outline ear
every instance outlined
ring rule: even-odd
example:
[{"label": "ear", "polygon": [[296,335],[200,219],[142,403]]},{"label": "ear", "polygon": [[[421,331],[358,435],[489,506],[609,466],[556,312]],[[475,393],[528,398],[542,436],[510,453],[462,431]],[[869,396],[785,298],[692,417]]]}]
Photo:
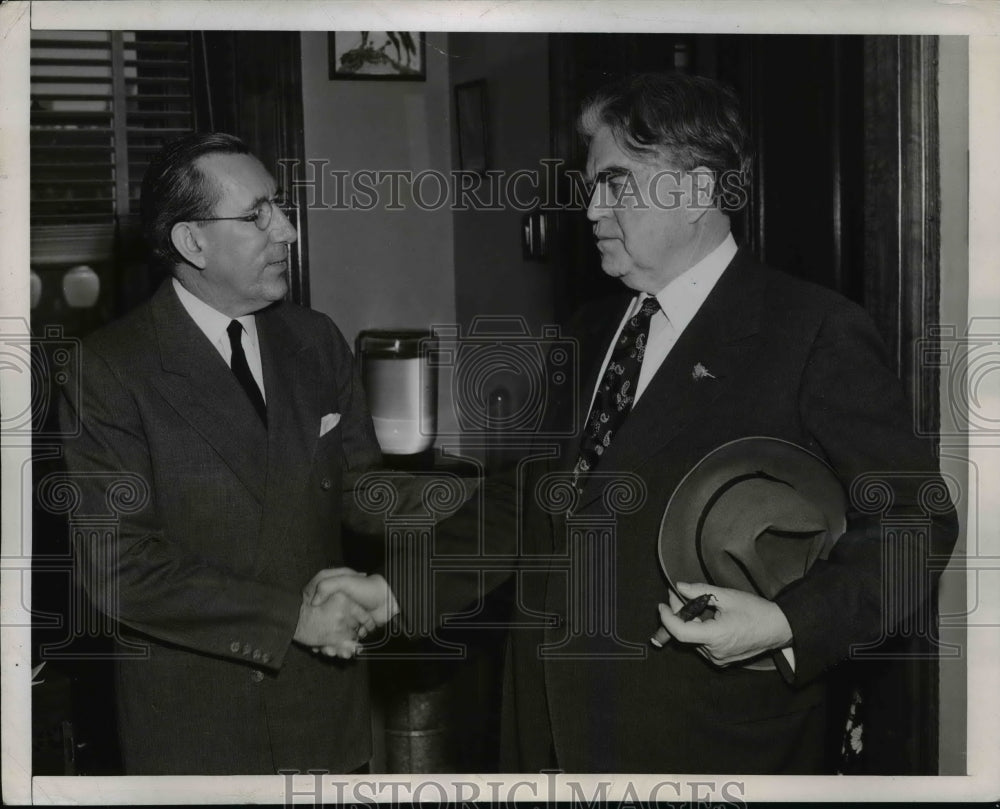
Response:
[{"label": "ear", "polygon": [[699,166],[688,172],[691,183],[691,200],[688,210],[688,222],[694,224],[707,212],[717,207],[714,195],[716,180],[713,172],[705,166]]},{"label": "ear", "polygon": [[203,235],[189,222],[180,222],[175,224],[171,230],[171,240],[174,247],[183,258],[190,264],[199,269],[205,269],[206,259],[204,254]]}]

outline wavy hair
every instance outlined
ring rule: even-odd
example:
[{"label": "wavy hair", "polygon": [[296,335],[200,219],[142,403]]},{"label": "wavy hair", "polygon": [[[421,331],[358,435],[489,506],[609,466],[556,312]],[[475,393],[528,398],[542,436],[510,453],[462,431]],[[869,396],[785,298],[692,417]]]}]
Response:
[{"label": "wavy hair", "polygon": [[154,262],[162,266],[172,268],[184,260],[174,247],[171,238],[171,229],[178,222],[212,216],[219,197],[219,190],[197,166],[198,159],[209,154],[250,154],[249,148],[242,140],[230,134],[211,132],[200,132],[187,135],[169,143],[154,155],[143,177],[140,202],[144,237],[151,250]]},{"label": "wavy hair", "polygon": [[[710,169],[717,180],[726,175],[736,175],[740,185],[748,184],[751,167],[751,145],[741,114],[739,100],[732,89],[712,79],[675,72],[635,74],[612,82],[600,89],[585,102],[577,122],[578,131],[588,142],[601,126],[608,126],[621,147],[641,159],[659,155],[680,170],[688,171],[700,166]],[[722,184],[716,181],[715,194],[720,194]]]}]

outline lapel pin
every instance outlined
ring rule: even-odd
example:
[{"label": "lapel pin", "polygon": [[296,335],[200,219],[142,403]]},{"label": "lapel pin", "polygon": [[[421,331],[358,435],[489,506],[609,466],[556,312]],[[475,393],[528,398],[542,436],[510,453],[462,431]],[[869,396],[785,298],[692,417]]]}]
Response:
[{"label": "lapel pin", "polygon": [[710,372],[701,362],[696,364],[692,370],[692,378],[697,381],[706,378],[716,379],[715,375]]}]

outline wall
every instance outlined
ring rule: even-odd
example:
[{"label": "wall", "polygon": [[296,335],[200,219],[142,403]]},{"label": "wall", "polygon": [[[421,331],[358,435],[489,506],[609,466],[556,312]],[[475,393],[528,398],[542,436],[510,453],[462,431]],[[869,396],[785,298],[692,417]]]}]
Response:
[{"label": "wall", "polygon": [[[969,198],[968,175],[969,111],[968,38],[956,36],[940,38],[938,103],[939,107],[941,206],[941,282],[940,323],[945,327],[954,327],[956,336],[963,336],[968,320],[969,268]],[[967,658],[964,653],[959,658],[942,655],[940,666],[940,700],[939,773],[947,775],[965,774],[967,753],[966,726],[966,695]],[[964,440],[949,437],[957,425],[951,409],[956,403],[952,384],[955,375],[944,369],[941,379],[942,470],[952,476],[962,497],[957,503],[964,528],[954,555],[966,554],[972,534],[964,512],[970,501],[968,494],[968,449]],[[949,622],[948,615],[961,616],[966,610],[966,584],[964,571],[954,561],[943,575],[940,590],[940,608],[943,623]],[[964,626],[941,626],[941,638],[944,643],[956,644],[964,651],[967,639]]]},{"label": "wall", "polygon": [[[403,185],[400,200],[405,210],[387,210],[385,196],[374,210],[332,210],[315,204],[307,215],[311,306],[332,316],[351,343],[360,330],[370,328],[422,327],[455,321],[455,302],[452,216],[446,205],[436,210],[420,210],[413,204]],[[348,171],[379,170],[448,171],[451,165],[448,34],[427,34],[427,78],[425,82],[328,80],[326,32],[302,33],[302,53],[305,147],[308,160],[329,160],[329,168]],[[322,201],[329,205],[336,201],[334,183],[326,182]]]},{"label": "wall", "polygon": [[[452,86],[484,78],[488,101],[488,169],[503,171],[506,178],[519,170],[541,171],[539,160],[549,155],[548,35],[537,33],[451,33],[449,41]],[[521,242],[521,223],[525,211],[509,204],[501,210],[476,210],[454,211],[456,314],[465,334],[469,332],[474,318],[484,316],[522,318],[527,333],[538,336],[542,326],[554,323],[552,272],[547,263],[523,260]],[[519,414],[527,396],[526,375],[492,375],[484,384],[487,395],[495,382],[506,385],[511,391],[510,412]],[[533,181],[522,181],[517,184],[518,198],[531,200]],[[453,130],[453,167],[460,169],[457,135]],[[479,196],[489,199],[484,187]]]},{"label": "wall", "polygon": [[[305,148],[307,161],[327,161],[329,165],[308,177],[315,182],[327,177],[309,210],[307,223],[311,307],[332,317],[353,347],[358,332],[370,328],[422,328],[456,322],[452,215],[447,204],[428,210],[415,205],[406,182],[399,184],[398,210],[390,210],[390,180],[378,185],[379,203],[371,210],[331,209],[347,201],[328,174],[330,170],[350,172],[399,170],[449,172],[451,162],[448,33],[427,33],[425,81],[329,80],[327,33],[303,32],[302,55]],[[439,432],[455,433],[455,419],[442,381],[439,397]],[[369,205],[365,195],[358,195],[362,204]]]},{"label": "wall", "polygon": [[[489,137],[488,168],[511,174],[519,169],[540,170],[539,160],[549,156],[548,35],[542,34],[486,33],[453,33],[450,37],[452,86],[477,79],[486,80],[489,110],[487,122]],[[552,323],[552,282],[546,264],[522,259],[520,230],[523,211],[509,205],[502,211],[472,210],[455,212],[456,307],[460,323],[467,324],[477,315],[502,315],[515,313],[523,316],[534,334],[541,325]],[[521,198],[530,197],[528,181],[517,185]],[[459,168],[457,142],[453,149],[453,166]]]},{"label": "wall", "polygon": [[[333,210],[326,206],[337,203],[336,185],[328,179],[307,216],[311,307],[331,315],[351,343],[364,328],[424,327],[458,322],[466,334],[473,318],[480,315],[522,316],[530,333],[538,334],[542,325],[553,322],[551,275],[545,264],[522,260],[520,237],[522,212],[514,209],[454,211],[447,204],[431,211],[418,209],[403,188],[401,211],[385,210],[385,203],[370,211]],[[328,169],[348,171],[409,169],[448,172],[459,167],[456,129],[453,123],[454,84],[485,78],[489,100],[490,168],[508,171],[537,168],[539,159],[549,155],[548,47],[546,34],[429,33],[427,37],[427,82],[376,82],[327,79],[327,33],[302,33],[305,145],[307,160],[329,160]],[[439,394],[441,432],[453,432],[455,423],[444,374]],[[433,197],[434,186],[426,186],[427,197]]]}]

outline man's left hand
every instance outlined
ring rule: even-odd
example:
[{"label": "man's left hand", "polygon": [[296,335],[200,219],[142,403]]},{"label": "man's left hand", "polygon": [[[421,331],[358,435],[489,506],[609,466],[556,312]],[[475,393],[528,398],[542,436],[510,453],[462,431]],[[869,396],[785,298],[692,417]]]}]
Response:
[{"label": "man's left hand", "polygon": [[[304,602],[314,607],[324,604],[329,599],[343,594],[366,612],[366,617],[370,618],[374,625],[370,628],[385,626],[399,611],[398,604],[385,579],[379,574],[370,575],[347,568],[332,568],[319,571],[303,589]],[[338,650],[334,647],[323,646],[321,650],[323,654],[329,655],[336,654]],[[359,634],[360,639],[364,638],[369,628],[365,626]],[[356,651],[360,651],[362,647],[358,646]]]},{"label": "man's left hand", "polygon": [[681,642],[696,645],[698,652],[715,665],[723,667],[790,645],[793,637],[791,628],[782,610],[773,602],[750,593],[701,583],[692,584],[676,583],[677,590],[688,600],[706,594],[712,594],[711,605],[715,611],[713,617],[709,611],[687,623],[675,614],[684,604],[672,590],[669,594],[670,605],[659,604],[659,614],[662,625],[651,640],[657,645],[663,645],[673,638]]}]

